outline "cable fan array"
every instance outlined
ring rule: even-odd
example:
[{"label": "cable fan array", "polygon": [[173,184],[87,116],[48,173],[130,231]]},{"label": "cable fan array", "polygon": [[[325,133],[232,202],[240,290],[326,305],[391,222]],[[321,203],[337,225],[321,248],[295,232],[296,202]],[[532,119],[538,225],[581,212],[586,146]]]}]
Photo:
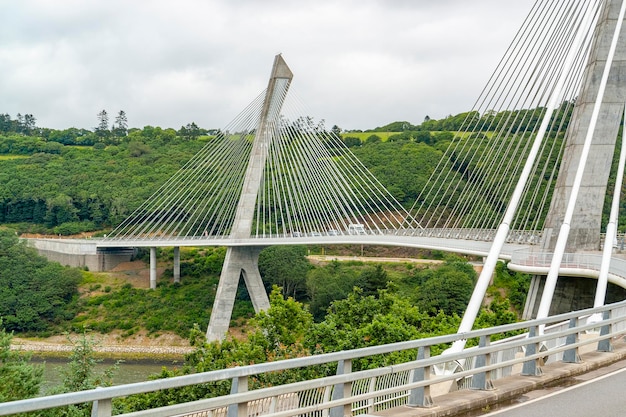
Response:
[{"label": "cable fan array", "polygon": [[[540,150],[511,227],[512,232],[541,230],[548,210],[565,141],[567,125],[582,82],[585,65],[591,49],[594,27],[603,1],[549,0],[536,2],[481,94],[472,111],[468,112],[462,124],[414,205],[411,212],[424,228],[469,229],[489,230],[497,228],[502,219],[534,140],[541,132],[542,122],[555,93],[559,95],[558,105],[551,114]],[[567,71],[567,82],[562,86],[557,84],[561,74]]]},{"label": "cable fan array", "polygon": [[[264,139],[265,164],[258,192],[250,237],[289,237],[350,234],[393,233],[400,229],[420,227],[406,210],[373,176],[335,134],[326,130],[323,123],[302,115],[308,112],[292,91],[285,100],[279,115],[274,115],[280,108],[270,109],[263,135],[270,135],[270,140]],[[231,236],[253,144],[258,130],[265,95],[264,91],[231,123],[225,128],[109,235],[108,239],[146,239],[225,238]],[[288,84],[275,89],[274,94],[286,95]],[[289,118],[290,114],[301,115]]]}]

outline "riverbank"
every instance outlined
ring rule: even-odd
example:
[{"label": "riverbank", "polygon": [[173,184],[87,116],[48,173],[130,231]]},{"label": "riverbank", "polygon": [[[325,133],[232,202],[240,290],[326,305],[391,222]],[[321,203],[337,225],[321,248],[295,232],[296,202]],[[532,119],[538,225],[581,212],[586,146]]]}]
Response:
[{"label": "riverbank", "polygon": [[[120,338],[118,334],[111,334],[88,334],[87,337],[93,339],[93,348],[95,355],[100,358],[123,359],[133,359],[140,360],[144,359],[173,360],[183,360],[186,355],[194,350],[187,341],[173,334],[167,334],[156,337],[150,337],[142,334],[131,338]],[[28,338],[14,337],[11,346],[11,350],[18,350],[48,357],[68,357],[72,352],[74,348],[72,341],[77,341],[82,335],[58,335],[46,338]]]}]

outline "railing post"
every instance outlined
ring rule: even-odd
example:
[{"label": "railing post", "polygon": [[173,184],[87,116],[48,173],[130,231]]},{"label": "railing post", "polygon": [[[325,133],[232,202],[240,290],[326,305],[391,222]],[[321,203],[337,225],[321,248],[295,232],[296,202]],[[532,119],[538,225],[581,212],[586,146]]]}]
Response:
[{"label": "railing post", "polygon": [[[375,397],[373,397],[369,399],[368,400],[367,414],[371,414],[375,412]],[[377,377],[372,377],[370,380],[369,388],[368,393],[372,393],[376,391],[376,389]]]},{"label": "railing post", "polygon": [[[524,362],[523,365],[521,375],[530,376],[542,376],[542,371],[539,365],[539,358],[537,358]],[[530,326],[528,339],[532,342],[526,345],[526,356],[531,356],[540,351],[540,343],[531,341],[536,337],[538,332],[538,326],[536,325],[531,327]]]},{"label": "railing post", "polygon": [[[111,417],[112,413],[112,401],[109,397],[108,399],[104,399],[93,401],[91,413],[91,417]],[[101,387],[96,387],[99,388]]]},{"label": "railing post", "polygon": [[[471,389],[478,390],[493,390],[493,384],[491,378],[491,371],[485,371],[474,374],[472,377]],[[491,364],[491,356],[490,352],[485,354],[481,354],[476,357],[475,368],[478,369],[487,366]],[[490,344],[490,335],[480,336],[479,347],[480,348],[488,347]]]},{"label": "railing post", "polygon": [[[432,407],[433,403],[430,393],[430,385],[427,386],[411,389],[409,395],[407,406],[414,407],[423,407],[425,408]],[[415,368],[412,373],[412,382],[417,382],[426,380],[430,380],[430,366]],[[417,361],[427,359],[430,357],[430,346],[425,346],[418,349]]]},{"label": "railing post", "polygon": [[[248,391],[248,376],[234,377],[231,384],[231,390],[230,394],[242,393]],[[247,402],[242,403],[232,404],[228,406],[228,410],[227,417],[247,417]]]},{"label": "railing post", "polygon": [[[564,351],[563,356],[563,362],[568,363],[580,363],[581,359],[579,353],[579,348],[578,347]],[[566,345],[571,345],[577,343],[579,339],[579,332],[577,331],[567,335],[566,338]],[[569,325],[569,329],[575,329],[578,325],[579,319],[576,317],[570,319]]]},{"label": "railing post", "polygon": [[[352,385],[349,381],[348,383],[340,383],[335,385],[333,391],[332,400],[336,400],[345,398],[351,396],[351,391]],[[330,413],[330,417],[339,417],[350,416],[352,413],[352,407],[351,402],[343,406],[339,406],[331,408]],[[337,375],[347,374],[351,372],[351,359],[338,361],[337,371]]]},{"label": "railing post", "polygon": [[[613,349],[611,342],[610,337],[599,341],[597,349],[598,352],[611,352]],[[600,327],[600,337],[611,334],[612,324],[607,324]],[[607,320],[610,319],[610,310],[603,311],[603,320]]]}]

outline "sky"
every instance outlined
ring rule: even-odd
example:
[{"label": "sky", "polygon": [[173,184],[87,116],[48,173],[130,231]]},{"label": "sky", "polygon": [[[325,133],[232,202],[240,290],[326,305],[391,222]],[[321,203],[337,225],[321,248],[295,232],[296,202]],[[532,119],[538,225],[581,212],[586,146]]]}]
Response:
[{"label": "sky", "polygon": [[70,127],[94,129],[99,111],[106,110],[112,120],[121,109],[127,113],[129,127],[159,126],[177,128],[192,122],[204,128],[225,127],[266,88],[274,56],[280,52],[294,74],[292,88],[314,118],[325,120],[327,126],[337,125],[344,130],[376,128],[397,120],[419,125],[426,116],[435,119],[470,110],[535,0],[317,0],[313,1],[263,0],[0,0],[0,114],[34,114],[38,126],[64,130]]}]

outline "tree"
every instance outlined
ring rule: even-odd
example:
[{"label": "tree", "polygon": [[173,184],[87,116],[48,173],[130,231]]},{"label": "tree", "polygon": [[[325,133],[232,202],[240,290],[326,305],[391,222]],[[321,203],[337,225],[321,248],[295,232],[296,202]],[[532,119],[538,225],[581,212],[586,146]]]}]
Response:
[{"label": "tree", "polygon": [[128,122],[126,114],[123,110],[120,110],[115,120],[113,127],[113,134],[117,137],[123,137],[127,135],[128,131]]},{"label": "tree", "polygon": [[23,133],[27,135],[31,135],[36,128],[36,121],[35,117],[31,114],[26,114],[25,116],[24,114],[23,125]]},{"label": "tree", "polygon": [[254,321],[262,330],[263,338],[269,342],[269,348],[278,350],[283,346],[290,346],[303,341],[309,330],[313,322],[311,314],[303,308],[302,304],[297,302],[291,297],[285,298],[282,296],[280,287],[274,286],[270,295],[270,308],[266,311],[260,311],[256,316]]},{"label": "tree", "polygon": [[364,295],[367,296],[371,295],[376,296],[378,295],[378,291],[387,287],[388,279],[387,272],[383,269],[381,264],[378,264],[374,267],[369,267],[362,272],[360,280],[361,280]]},{"label": "tree", "polygon": [[179,135],[180,136],[188,140],[192,140],[197,139],[198,135],[199,137],[201,133],[200,129],[193,121],[185,126],[182,126],[178,133]]},{"label": "tree", "polygon": [[306,257],[307,249],[303,246],[272,246],[262,251],[259,256],[259,270],[267,287],[271,288],[275,285],[281,287],[284,295],[300,299],[305,295],[306,287],[306,279],[307,273],[310,268],[310,264]]},{"label": "tree", "polygon": [[344,144],[348,147],[356,147],[361,146],[361,141],[358,137],[346,136],[343,140]]},{"label": "tree", "polygon": [[440,310],[449,315],[455,314],[462,315],[472,294],[477,275],[471,266],[465,262],[452,261],[454,262],[447,262],[433,273],[432,277],[425,282],[419,289],[417,304],[421,310],[435,314]]},{"label": "tree", "polygon": [[7,133],[11,131],[12,123],[12,122],[11,118],[9,114],[0,114],[0,133]]},{"label": "tree", "polygon": [[12,334],[6,332],[0,318],[0,382],[0,402],[5,402],[18,400],[33,397],[39,394],[40,386],[42,382],[44,369],[42,365],[34,365],[29,362],[31,355],[16,351],[11,350]]},{"label": "tree", "polygon": [[24,120],[24,116],[20,113],[17,113],[16,118],[14,121],[14,126],[13,131],[17,132],[18,133],[23,133]]},{"label": "tree", "polygon": [[373,134],[369,136],[368,136],[365,141],[365,144],[369,145],[370,144],[380,143],[381,142],[381,138],[377,135]]},{"label": "tree", "polygon": [[5,329],[22,332],[47,330],[64,319],[71,317],[75,314],[75,302],[78,295],[77,287],[81,276],[79,270],[66,268],[57,263],[50,262],[37,254],[36,250],[19,241],[15,231],[0,228],[0,315],[3,319]]},{"label": "tree", "polygon": [[309,271],[306,282],[308,295],[310,300],[309,307],[316,321],[320,321],[324,319],[327,310],[333,301],[343,299],[352,291],[354,287],[359,285],[360,276],[351,268],[346,267],[337,261],[332,261],[327,266],[315,268]]},{"label": "tree", "polygon": [[333,125],[331,129],[331,131],[336,137],[341,138],[341,134],[342,130],[339,126],[335,125]]},{"label": "tree", "polygon": [[97,114],[98,121],[98,125],[95,130],[98,138],[102,141],[104,141],[110,137],[111,132],[109,129],[109,120],[108,113],[104,109]]}]

